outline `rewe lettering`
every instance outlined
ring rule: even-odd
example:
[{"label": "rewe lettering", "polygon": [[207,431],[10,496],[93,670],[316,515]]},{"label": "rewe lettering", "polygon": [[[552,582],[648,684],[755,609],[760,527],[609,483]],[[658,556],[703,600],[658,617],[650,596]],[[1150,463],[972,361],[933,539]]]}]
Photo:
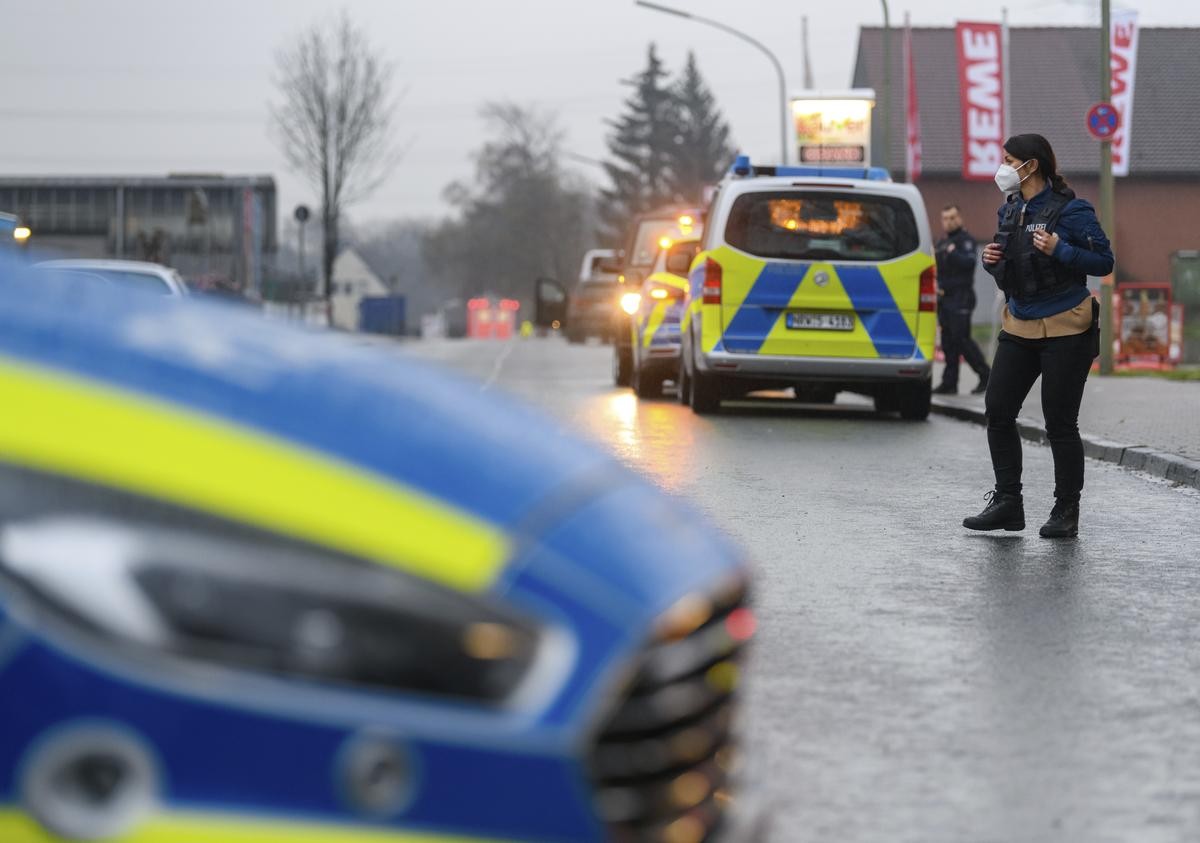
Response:
[{"label": "rewe lettering", "polygon": [[1003,124],[1003,82],[1000,29],[998,25],[963,23],[959,22],[958,29],[960,101],[963,130],[963,178],[978,180],[991,179],[1002,160]]}]

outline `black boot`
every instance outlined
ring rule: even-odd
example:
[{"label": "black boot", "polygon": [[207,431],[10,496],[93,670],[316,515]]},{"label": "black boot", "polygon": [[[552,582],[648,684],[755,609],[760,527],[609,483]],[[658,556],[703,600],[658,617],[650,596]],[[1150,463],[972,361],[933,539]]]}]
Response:
[{"label": "black boot", "polygon": [[984,372],[979,378],[979,384],[972,390],[971,394],[977,395],[986,393],[988,382],[990,378],[990,369]]},{"label": "black boot", "polygon": [[965,518],[962,525],[969,529],[983,531],[999,530],[1016,531],[1025,529],[1025,522],[1022,496],[1018,494],[1009,494],[993,490],[985,495],[990,501],[979,515]]},{"label": "black boot", "polygon": [[956,395],[958,391],[957,386],[949,385],[943,382],[943,383],[933,390],[933,394],[938,395]]},{"label": "black boot", "polygon": [[1073,538],[1078,536],[1079,504],[1078,499],[1057,499],[1048,520],[1039,530],[1040,536],[1044,538]]}]

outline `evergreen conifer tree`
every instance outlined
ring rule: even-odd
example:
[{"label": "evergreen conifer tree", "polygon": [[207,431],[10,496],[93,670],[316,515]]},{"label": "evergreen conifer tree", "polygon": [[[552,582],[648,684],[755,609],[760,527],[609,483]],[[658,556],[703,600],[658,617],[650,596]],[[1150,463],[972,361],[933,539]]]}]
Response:
[{"label": "evergreen conifer tree", "polygon": [[680,126],[678,100],[667,81],[668,74],[657,54],[655,46],[650,44],[646,68],[634,77],[622,82],[633,88],[633,93],[626,99],[624,111],[618,120],[608,122],[613,131],[607,140],[612,159],[604,164],[612,186],[602,191],[602,217],[611,239],[617,241],[632,215],[675,199],[673,166],[677,153]]},{"label": "evergreen conifer tree", "polygon": [[672,89],[677,101],[679,138],[671,170],[672,192],[685,201],[700,203],[706,185],[715,184],[730,165],[735,151],[730,144],[730,128],[716,104],[715,98],[699,72],[694,53],[689,52],[687,62],[681,76]]}]

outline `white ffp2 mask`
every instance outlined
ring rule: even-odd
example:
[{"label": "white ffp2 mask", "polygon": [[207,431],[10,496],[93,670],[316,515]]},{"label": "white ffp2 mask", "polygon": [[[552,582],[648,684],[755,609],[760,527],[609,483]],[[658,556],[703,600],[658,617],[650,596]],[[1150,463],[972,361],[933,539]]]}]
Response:
[{"label": "white ffp2 mask", "polygon": [[[1019,173],[1019,168],[1015,168],[1007,164],[1001,164],[995,175],[995,181],[999,189],[1007,195],[1017,192],[1020,188],[1021,183],[1029,176],[1022,178]],[[1021,167],[1026,166],[1022,163]]]}]

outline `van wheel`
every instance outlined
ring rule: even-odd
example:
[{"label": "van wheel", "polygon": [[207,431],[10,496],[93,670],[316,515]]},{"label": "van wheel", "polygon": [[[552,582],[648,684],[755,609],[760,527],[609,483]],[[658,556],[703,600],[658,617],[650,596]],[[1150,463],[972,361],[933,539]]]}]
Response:
[{"label": "van wheel", "polygon": [[639,398],[646,399],[661,398],[663,390],[663,378],[647,374],[638,366],[632,373],[632,387]]},{"label": "van wheel", "polygon": [[614,343],[612,369],[614,385],[620,387],[626,387],[630,385],[632,363],[630,354],[623,354],[618,346]]},{"label": "van wheel", "polygon": [[899,394],[899,407],[901,418],[908,420],[927,420],[931,409],[932,387],[932,380],[926,380],[918,384],[908,385]]},{"label": "van wheel", "polygon": [[702,415],[714,413],[720,410],[720,384],[716,376],[702,372],[699,368],[695,367],[692,373],[690,391],[690,405],[694,413]]},{"label": "van wheel", "polygon": [[679,368],[676,380],[678,393],[678,400],[680,404],[686,406],[690,404],[691,379],[686,367],[682,354],[679,363]]},{"label": "van wheel", "polygon": [[833,386],[819,385],[798,385],[794,387],[794,396],[796,401],[809,404],[831,404],[836,402],[837,391]]},{"label": "van wheel", "polygon": [[897,412],[900,408],[900,404],[899,399],[895,391],[890,389],[874,394],[874,408],[877,413],[886,414]]}]

